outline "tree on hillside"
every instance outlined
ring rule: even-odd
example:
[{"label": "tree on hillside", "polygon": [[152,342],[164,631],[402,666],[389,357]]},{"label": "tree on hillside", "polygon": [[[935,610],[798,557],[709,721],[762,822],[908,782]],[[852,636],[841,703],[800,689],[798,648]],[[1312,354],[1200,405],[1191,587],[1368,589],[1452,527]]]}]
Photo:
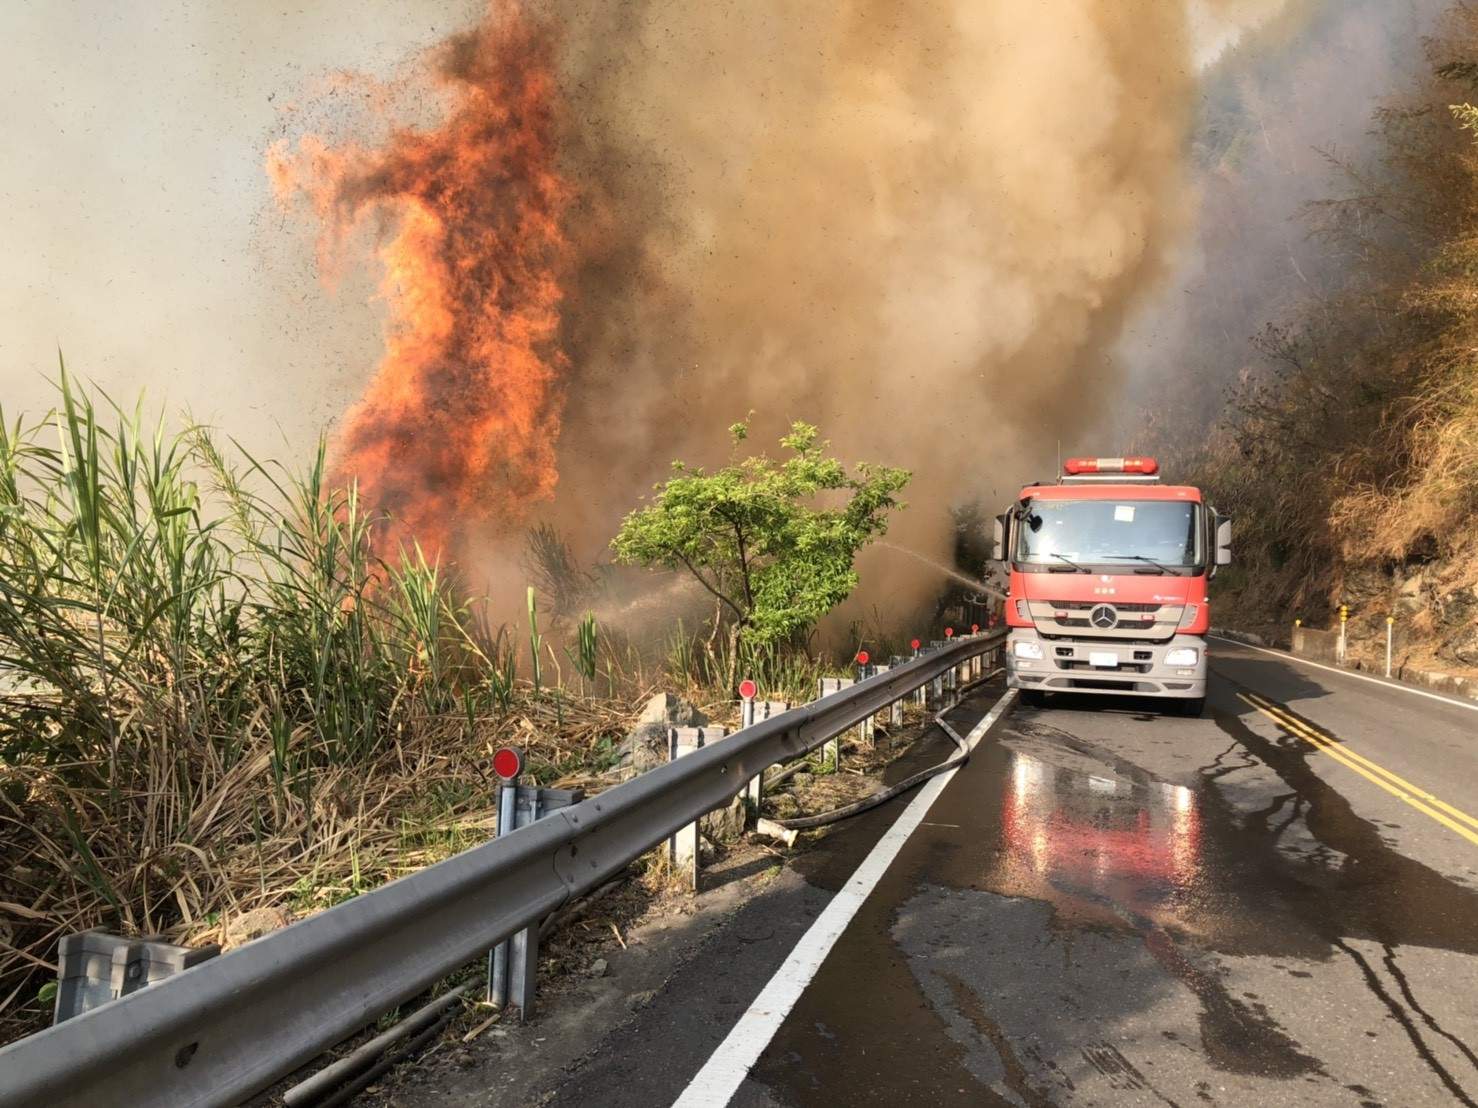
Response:
[{"label": "tree on hillside", "polygon": [[[813,426],[797,421],[780,442],[790,456],[778,461],[761,454],[736,461],[712,473],[679,461],[650,502],[627,516],[611,546],[618,562],[689,572],[716,600],[720,620],[730,628],[730,670],[737,662],[737,643],[772,644],[794,640],[850,594],[859,582],[853,560],[863,546],[886,531],[890,512],[901,506],[897,496],[911,476],[906,470],[861,463],[851,472],[827,453],[830,446]],[[736,455],[749,430],[745,422],[730,427]]]}]

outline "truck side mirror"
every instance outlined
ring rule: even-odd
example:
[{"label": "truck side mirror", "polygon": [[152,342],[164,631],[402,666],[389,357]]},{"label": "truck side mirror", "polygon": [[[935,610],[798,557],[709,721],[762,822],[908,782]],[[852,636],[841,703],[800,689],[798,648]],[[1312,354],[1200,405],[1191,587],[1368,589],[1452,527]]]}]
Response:
[{"label": "truck side mirror", "polygon": [[999,562],[1005,559],[1006,540],[1008,516],[1004,514],[994,517],[991,560]]},{"label": "truck side mirror", "polygon": [[1215,565],[1222,566],[1232,564],[1232,519],[1218,514],[1216,518],[1215,547]]}]

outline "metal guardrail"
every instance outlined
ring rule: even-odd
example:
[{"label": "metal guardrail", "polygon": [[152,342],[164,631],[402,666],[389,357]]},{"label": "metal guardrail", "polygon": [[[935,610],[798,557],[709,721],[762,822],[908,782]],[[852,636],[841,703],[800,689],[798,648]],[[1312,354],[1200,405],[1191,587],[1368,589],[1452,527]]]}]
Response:
[{"label": "metal guardrail", "polygon": [[9,1108],[122,1105],[229,1106],[259,1092],[503,940],[613,876],[633,860],[703,814],[724,806],[763,769],[807,752],[969,659],[1000,648],[1004,631],[963,637],[831,696],[765,720],[514,832],[371,891],[162,981],[0,1049],[0,1107]]}]

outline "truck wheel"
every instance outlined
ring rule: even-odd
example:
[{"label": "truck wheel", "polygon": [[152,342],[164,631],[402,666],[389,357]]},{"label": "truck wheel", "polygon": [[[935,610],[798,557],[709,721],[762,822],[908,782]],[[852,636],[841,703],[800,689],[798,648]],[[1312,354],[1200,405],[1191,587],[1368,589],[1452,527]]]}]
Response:
[{"label": "truck wheel", "polygon": [[1205,696],[1197,698],[1187,699],[1179,701],[1179,707],[1180,715],[1190,718],[1198,718],[1202,716],[1205,705]]},{"label": "truck wheel", "polygon": [[1021,689],[1019,697],[1020,703],[1024,706],[1036,708],[1041,707],[1045,704],[1045,695],[1043,691],[1035,689]]}]

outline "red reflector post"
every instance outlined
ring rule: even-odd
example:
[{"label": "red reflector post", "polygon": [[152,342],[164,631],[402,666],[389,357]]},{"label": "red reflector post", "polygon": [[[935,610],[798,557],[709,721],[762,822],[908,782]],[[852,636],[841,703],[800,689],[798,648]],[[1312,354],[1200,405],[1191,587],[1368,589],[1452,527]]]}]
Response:
[{"label": "red reflector post", "polygon": [[953,627],[946,627],[944,630],[945,637],[948,639],[953,637],[954,631]]},{"label": "red reflector post", "polygon": [[752,679],[744,679],[739,686],[739,693],[742,698],[747,699],[753,699],[757,693],[757,685]]},{"label": "red reflector post", "polygon": [[521,772],[523,761],[522,753],[518,749],[510,747],[499,748],[493,756],[493,769],[498,776],[506,780],[512,780],[518,777]]},{"label": "red reflector post", "polygon": [[865,651],[859,651],[856,656],[856,663],[861,666],[865,666],[869,663],[870,657],[869,652]]}]

